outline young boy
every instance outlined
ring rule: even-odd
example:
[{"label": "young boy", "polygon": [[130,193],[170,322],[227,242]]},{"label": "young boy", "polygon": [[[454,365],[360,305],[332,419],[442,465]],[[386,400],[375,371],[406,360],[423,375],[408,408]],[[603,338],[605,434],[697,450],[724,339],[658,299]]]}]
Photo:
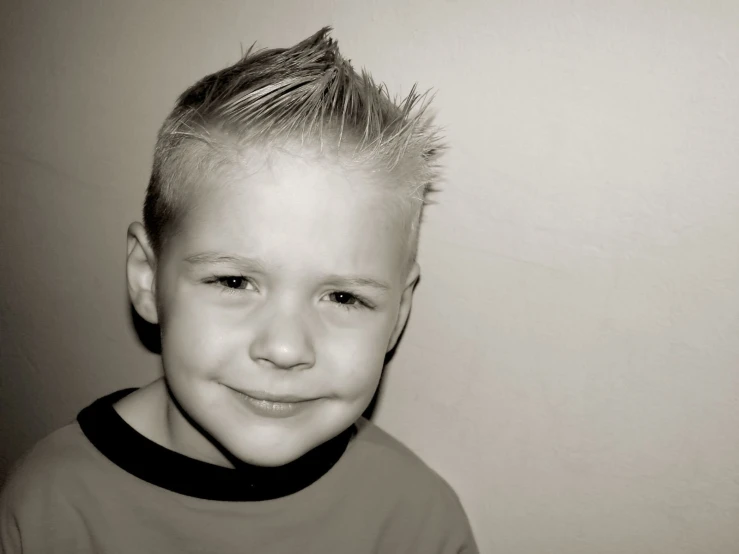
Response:
[{"label": "young boy", "polygon": [[142,318],[160,326],[164,377],[140,389],[122,390],[100,399],[81,411],[76,421],[45,438],[17,465],[0,499],[0,544],[4,553],[253,553],[266,554],[477,553],[466,515],[451,487],[410,451],[362,416],[377,389],[386,353],[394,347],[408,317],[419,268],[415,256],[424,198],[437,179],[438,136],[415,92],[398,105],[366,74],[358,75],[341,55],[327,28],[291,48],[249,53],[235,65],[202,79],[183,94],[159,133],[142,225],[134,222],[128,229],[127,277],[131,302]]}]

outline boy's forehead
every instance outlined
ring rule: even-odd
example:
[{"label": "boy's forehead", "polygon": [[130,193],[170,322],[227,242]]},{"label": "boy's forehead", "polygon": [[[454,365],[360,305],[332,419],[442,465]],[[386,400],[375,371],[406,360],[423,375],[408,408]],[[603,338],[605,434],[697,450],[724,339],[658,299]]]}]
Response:
[{"label": "boy's forehead", "polygon": [[[398,181],[399,176],[368,163],[358,163],[351,160],[335,156],[331,151],[312,145],[283,144],[270,147],[261,145],[241,147],[233,146],[230,153],[211,153],[214,159],[197,161],[187,177],[182,197],[187,212],[205,204],[217,204],[218,200],[253,197],[261,192],[269,194],[301,194],[306,204],[306,212],[313,200],[319,203],[324,195],[331,195],[333,204],[362,203],[362,212],[387,221],[404,217],[408,211]],[[229,201],[221,203],[221,209],[227,211],[233,205]]]},{"label": "boy's forehead", "polygon": [[341,253],[347,266],[368,267],[366,260],[375,257],[401,257],[398,251],[404,251],[406,226],[397,203],[397,192],[391,190],[387,183],[378,183],[379,175],[361,169],[344,167],[324,158],[287,152],[252,152],[240,163],[223,164],[214,171],[200,177],[191,189],[188,209],[182,222],[187,248],[181,254],[191,256],[206,252],[219,252],[223,255],[257,257],[279,261],[280,255],[288,251],[288,243],[326,257]]}]

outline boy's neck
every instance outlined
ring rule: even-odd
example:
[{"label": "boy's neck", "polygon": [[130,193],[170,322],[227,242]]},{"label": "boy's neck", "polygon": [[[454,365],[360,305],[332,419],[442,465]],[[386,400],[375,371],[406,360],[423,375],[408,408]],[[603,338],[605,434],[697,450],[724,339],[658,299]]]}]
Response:
[{"label": "boy's neck", "polygon": [[158,381],[140,389],[119,391],[100,399],[80,412],[78,420],[84,434],[98,451],[126,472],[142,480],[173,492],[207,500],[254,501],[277,499],[297,493],[329,473],[345,455],[358,428],[354,424],[338,435],[295,460],[282,466],[268,467],[257,466],[236,460],[230,468],[197,459],[167,447],[164,440],[155,440],[158,431],[153,423],[162,412],[155,409],[157,396],[165,387]]}]

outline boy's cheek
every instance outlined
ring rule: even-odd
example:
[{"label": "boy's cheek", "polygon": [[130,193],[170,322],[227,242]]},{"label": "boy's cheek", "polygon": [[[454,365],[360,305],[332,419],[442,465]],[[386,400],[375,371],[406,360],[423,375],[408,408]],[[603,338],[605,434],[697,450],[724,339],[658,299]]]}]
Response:
[{"label": "boy's cheek", "polygon": [[244,336],[240,342],[239,337],[234,328],[221,319],[217,318],[210,318],[208,313],[201,313],[201,317],[185,317],[185,314],[173,312],[166,329],[162,336],[162,356],[165,363],[165,368],[179,367],[192,371],[208,372],[214,368],[222,367],[226,360],[239,350],[244,351]]}]

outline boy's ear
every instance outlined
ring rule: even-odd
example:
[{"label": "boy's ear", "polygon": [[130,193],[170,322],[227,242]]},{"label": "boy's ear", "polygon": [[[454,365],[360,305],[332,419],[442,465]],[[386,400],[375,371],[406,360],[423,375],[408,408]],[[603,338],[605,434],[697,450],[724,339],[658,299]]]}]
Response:
[{"label": "boy's ear", "polygon": [[410,313],[414,291],[420,276],[420,266],[416,261],[409,272],[401,298],[399,311],[397,320],[387,348],[387,353],[395,347],[406,324]]},{"label": "boy's ear", "polygon": [[128,290],[130,299],[138,314],[149,323],[158,324],[158,319],[155,284],[156,268],[156,260],[143,224],[136,222],[129,226],[127,236],[127,261],[126,265]]}]

